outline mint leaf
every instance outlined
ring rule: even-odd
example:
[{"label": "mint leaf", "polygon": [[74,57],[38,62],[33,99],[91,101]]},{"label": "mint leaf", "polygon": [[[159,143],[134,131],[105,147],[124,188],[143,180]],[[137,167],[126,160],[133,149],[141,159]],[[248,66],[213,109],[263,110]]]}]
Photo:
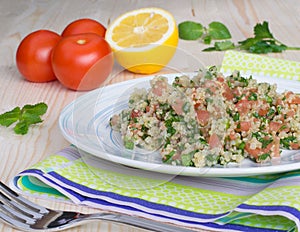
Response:
[{"label": "mint leaf", "polygon": [[203,39],[204,44],[210,44],[212,40],[212,39],[211,35],[206,34],[203,38]]},{"label": "mint leaf", "polygon": [[14,109],[5,113],[0,115],[0,125],[8,127],[12,124],[19,120],[19,116],[21,111],[20,108],[21,107],[15,107]]},{"label": "mint leaf", "polygon": [[209,47],[202,50],[204,52],[217,51],[215,46],[211,47]]},{"label": "mint leaf", "polygon": [[29,113],[31,114],[42,115],[46,113],[48,106],[44,103],[43,102],[33,105],[25,105],[22,109],[23,112]]},{"label": "mint leaf", "polygon": [[215,45],[214,46],[216,47],[217,51],[223,51],[231,49],[234,49],[235,47],[234,43],[230,41],[224,41],[220,42],[215,42]]},{"label": "mint leaf", "polygon": [[209,35],[211,36],[212,40],[221,40],[230,39],[231,37],[231,35],[227,27],[223,24],[219,22],[213,22],[211,23],[210,23],[207,30]]},{"label": "mint leaf", "polygon": [[234,43],[230,41],[224,41],[220,42],[215,42],[213,47],[210,47],[203,50],[201,50],[207,52],[210,51],[223,51],[228,50],[236,48],[235,47]]},{"label": "mint leaf", "polygon": [[274,38],[272,34],[269,29],[268,22],[265,21],[261,24],[256,24],[256,26],[254,28],[254,32],[255,38]]},{"label": "mint leaf", "polygon": [[39,123],[43,121],[40,117],[39,115],[27,113],[26,112],[22,114],[22,120],[24,120],[28,125],[35,124]]},{"label": "mint leaf", "polygon": [[196,40],[200,38],[203,34],[203,26],[199,23],[194,22],[190,21],[186,21],[181,23],[178,25],[179,34],[179,38],[186,40]]},{"label": "mint leaf", "polygon": [[41,122],[43,121],[40,116],[46,113],[48,106],[44,103],[37,103],[39,104],[31,105],[25,105],[21,110],[20,107],[16,107],[12,110],[4,113],[0,115],[0,125],[8,127],[15,123],[16,123],[14,127],[14,132],[17,134],[21,134],[23,135],[27,133],[30,125],[36,124]]},{"label": "mint leaf", "polygon": [[14,128],[14,132],[17,134],[19,134],[23,135],[28,133],[29,127],[29,126],[25,120],[22,120],[20,121],[16,124]]}]

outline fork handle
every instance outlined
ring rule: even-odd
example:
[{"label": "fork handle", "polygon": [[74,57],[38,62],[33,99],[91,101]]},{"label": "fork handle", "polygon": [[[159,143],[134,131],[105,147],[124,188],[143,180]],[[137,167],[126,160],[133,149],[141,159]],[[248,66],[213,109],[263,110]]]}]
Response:
[{"label": "fork handle", "polygon": [[133,226],[140,228],[147,229],[151,231],[162,232],[188,232],[195,231],[195,230],[184,228],[169,224],[156,221],[139,217],[118,214],[108,213],[98,213],[100,214],[95,213],[97,214],[81,215],[86,219],[98,219],[116,222]]}]

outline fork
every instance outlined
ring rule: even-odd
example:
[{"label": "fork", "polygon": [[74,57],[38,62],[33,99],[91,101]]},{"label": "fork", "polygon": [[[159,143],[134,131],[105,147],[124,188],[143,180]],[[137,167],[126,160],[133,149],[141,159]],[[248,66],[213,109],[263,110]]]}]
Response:
[{"label": "fork", "polygon": [[121,223],[140,228],[147,229],[151,231],[155,231],[172,232],[176,231],[181,232],[188,232],[193,230],[177,227],[177,226],[154,221],[153,220],[137,217],[122,214],[106,213],[84,214],[77,212],[53,210],[36,204],[22,197],[3,183],[0,180],[0,217],[5,223],[17,229],[24,231],[58,231],[77,226],[98,219],[106,221]]}]

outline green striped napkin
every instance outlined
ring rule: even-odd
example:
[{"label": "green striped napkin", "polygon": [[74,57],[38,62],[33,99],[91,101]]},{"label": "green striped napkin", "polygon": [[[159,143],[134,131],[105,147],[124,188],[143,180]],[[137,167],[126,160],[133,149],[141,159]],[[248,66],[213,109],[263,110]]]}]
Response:
[{"label": "green striped napkin", "polygon": [[[44,197],[49,199],[71,201],[75,203],[120,213],[138,216],[186,227],[197,230],[204,229],[219,231],[297,231],[300,226],[300,170],[284,173],[260,176],[216,178],[202,177],[176,176],[135,169],[91,156],[80,151],[73,145],[49,156],[44,160],[18,174],[12,181],[12,185],[16,190],[26,194]],[[297,80],[300,78],[300,64],[295,62],[281,60],[255,55],[230,51],[225,53],[222,69],[225,73],[240,69],[243,73],[253,73]]]}]

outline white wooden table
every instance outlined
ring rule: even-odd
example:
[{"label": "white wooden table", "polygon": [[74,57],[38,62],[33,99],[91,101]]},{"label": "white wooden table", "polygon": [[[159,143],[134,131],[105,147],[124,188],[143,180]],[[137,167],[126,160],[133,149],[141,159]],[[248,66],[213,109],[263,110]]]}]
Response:
[{"label": "white wooden table", "polygon": [[[43,159],[48,155],[63,148],[69,144],[62,136],[58,127],[58,118],[63,107],[82,94],[64,88],[57,82],[39,84],[26,82],[18,72],[15,63],[15,52],[22,38],[31,32],[42,28],[53,30],[60,33],[68,23],[78,18],[88,17],[96,19],[106,26],[121,13],[138,8],[154,6],[163,8],[171,12],[175,17],[177,23],[188,20],[197,21],[207,26],[211,21],[219,21],[223,23],[230,29],[234,42],[240,41],[253,35],[253,26],[259,22],[268,21],[272,33],[281,41],[291,46],[300,46],[300,7],[299,0],[256,0],[248,1],[244,0],[234,1],[217,0],[165,1],[161,0],[153,1],[142,1],[92,0],[88,1],[72,0],[57,1],[53,0],[44,1],[32,0],[0,0],[0,114],[17,106],[22,106],[29,103],[33,104],[42,101],[47,102],[49,109],[41,125],[31,128],[28,134],[24,136],[14,135],[10,129],[0,127],[0,180],[7,184],[16,174]],[[200,51],[206,46],[196,41],[179,41],[179,50],[194,56],[206,66],[221,64],[224,52],[213,52],[205,53]],[[98,222],[68,230],[72,231],[83,231],[87,232],[94,231],[110,232],[143,231],[132,227],[104,222]],[[95,212],[96,210],[63,203],[32,198],[31,200],[48,207],[69,210],[79,210],[83,212]],[[268,56],[300,61],[300,51],[287,51],[279,54],[269,54]],[[128,72],[122,72],[123,79],[138,77]],[[0,223],[0,231],[16,231],[5,225]]]}]

